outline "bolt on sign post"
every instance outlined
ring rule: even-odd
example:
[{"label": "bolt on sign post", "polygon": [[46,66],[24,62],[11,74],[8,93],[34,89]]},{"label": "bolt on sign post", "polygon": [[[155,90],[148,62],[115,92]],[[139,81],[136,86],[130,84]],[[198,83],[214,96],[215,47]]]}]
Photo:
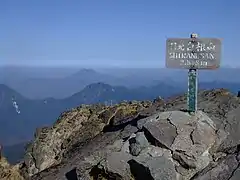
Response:
[{"label": "bolt on sign post", "polygon": [[196,112],[197,108],[197,96],[198,86],[197,79],[197,69],[202,70],[206,69],[207,70],[211,70],[216,69],[220,67],[221,51],[221,40],[216,38],[198,38],[198,35],[194,33],[195,34],[191,34],[190,38],[168,38],[166,42],[166,68],[184,69],[188,69],[188,91],[187,98],[188,108],[189,112]]}]

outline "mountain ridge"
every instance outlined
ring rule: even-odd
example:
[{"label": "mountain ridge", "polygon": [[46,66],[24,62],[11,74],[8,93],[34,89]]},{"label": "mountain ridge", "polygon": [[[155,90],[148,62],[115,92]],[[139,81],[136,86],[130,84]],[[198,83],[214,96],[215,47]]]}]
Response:
[{"label": "mountain ridge", "polygon": [[[40,68],[28,67],[30,68],[18,67],[12,68],[10,67],[6,68],[0,67],[0,83],[3,83],[16,90],[25,96],[31,99],[39,99],[51,97],[58,98],[66,98],[81,90],[90,83],[102,82],[116,86],[122,85],[128,88],[136,88],[142,86],[152,86],[157,83],[157,81],[169,83],[168,81],[172,80],[172,83],[187,83],[187,71],[183,70],[171,70],[164,68],[142,68],[138,69],[134,68],[128,69],[103,69],[105,70],[97,69],[87,69],[75,67],[69,68]],[[212,71],[199,71],[199,79],[204,82],[221,81],[235,83],[240,83],[238,76],[239,69],[229,68],[222,68]]]}]

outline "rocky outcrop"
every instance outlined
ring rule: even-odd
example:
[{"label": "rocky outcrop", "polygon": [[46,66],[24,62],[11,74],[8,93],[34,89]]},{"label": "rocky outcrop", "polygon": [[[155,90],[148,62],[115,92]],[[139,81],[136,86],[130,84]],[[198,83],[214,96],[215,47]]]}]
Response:
[{"label": "rocky outcrop", "polygon": [[[122,146],[123,148],[117,152],[113,152],[105,158],[104,162],[111,163],[107,165],[101,163],[96,167],[101,167],[98,172],[106,172],[105,177],[109,174],[118,174],[119,179],[128,179],[132,176],[136,179],[140,179],[143,177],[150,179],[169,180],[190,179],[197,173],[206,168],[212,161],[212,156],[209,151],[219,139],[214,122],[204,113],[200,111],[193,115],[189,115],[188,113],[179,111],[172,111],[168,112],[163,112],[147,118],[143,119],[138,122],[138,127],[140,132],[132,135]],[[132,144],[137,144],[137,151],[132,151]],[[116,171],[121,169],[124,169],[121,174]],[[232,169],[235,170],[237,167],[233,165]],[[131,143],[132,139],[136,139],[134,143]],[[130,151],[126,151],[127,147]]]},{"label": "rocky outcrop", "polygon": [[76,144],[80,146],[84,145],[87,142],[92,139],[100,133],[104,131],[120,124],[128,124],[130,120],[137,118],[140,111],[148,107],[148,104],[144,102],[142,103],[136,103],[132,102],[130,103],[122,103],[118,105],[112,107],[100,105],[96,105],[88,106],[84,105],[82,106],[63,113],[52,127],[46,127],[38,129],[35,134],[35,138],[33,142],[28,146],[26,155],[25,156],[25,163],[28,168],[28,173],[30,176],[50,167],[51,166],[59,164],[61,162],[64,155],[68,150],[73,149]]},{"label": "rocky outcrop", "polygon": [[3,180],[24,180],[24,179],[20,174],[18,165],[14,166],[11,166],[4,157],[0,157],[0,179]]},{"label": "rocky outcrop", "polygon": [[218,90],[206,91],[199,92],[198,112],[194,115],[190,114],[186,111],[186,98],[184,95],[175,97],[164,101],[159,98],[153,101],[123,103],[118,105],[109,107],[97,105],[93,106],[83,106],[62,114],[58,121],[50,128],[43,128],[36,131],[36,138],[28,148],[24,163],[26,170],[33,180],[70,179],[74,180],[101,179],[134,179],[139,180],[143,179],[180,180],[231,180],[240,179],[239,162],[240,156],[239,147],[240,133],[239,117],[240,99],[222,88]]}]

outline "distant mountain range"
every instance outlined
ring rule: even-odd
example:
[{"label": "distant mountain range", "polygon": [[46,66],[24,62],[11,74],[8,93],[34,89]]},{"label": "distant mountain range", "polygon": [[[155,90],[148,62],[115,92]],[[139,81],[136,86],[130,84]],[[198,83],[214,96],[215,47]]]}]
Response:
[{"label": "distant mountain range", "polygon": [[[15,67],[0,67],[0,84],[4,84],[20,93],[24,96],[31,99],[42,99],[50,97],[59,99],[66,98],[80,91],[89,84],[101,82],[115,86],[123,86],[129,88],[138,88],[142,86],[148,86],[146,87],[157,85],[163,83],[172,84],[181,83],[187,83],[187,70],[176,70],[161,68],[143,68],[139,69],[135,68],[115,69],[100,69],[96,70],[83,68],[82,69],[74,68],[59,68]],[[209,82],[218,81],[236,83],[240,83],[239,75],[240,69],[226,68],[221,68],[221,69],[209,71],[204,70],[199,72],[199,80],[202,82]]]}]

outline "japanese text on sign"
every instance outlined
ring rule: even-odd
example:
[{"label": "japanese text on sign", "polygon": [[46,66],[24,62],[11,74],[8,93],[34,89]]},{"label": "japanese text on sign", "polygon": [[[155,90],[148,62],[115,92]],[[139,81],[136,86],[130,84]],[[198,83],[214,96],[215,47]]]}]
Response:
[{"label": "japanese text on sign", "polygon": [[219,65],[220,59],[220,46],[221,42],[217,39],[199,39],[195,40],[191,39],[169,39],[167,42],[167,56],[166,63],[167,67],[179,68],[180,67],[188,68],[192,67],[199,68],[205,68],[207,69],[211,67],[216,67],[216,69]]}]

